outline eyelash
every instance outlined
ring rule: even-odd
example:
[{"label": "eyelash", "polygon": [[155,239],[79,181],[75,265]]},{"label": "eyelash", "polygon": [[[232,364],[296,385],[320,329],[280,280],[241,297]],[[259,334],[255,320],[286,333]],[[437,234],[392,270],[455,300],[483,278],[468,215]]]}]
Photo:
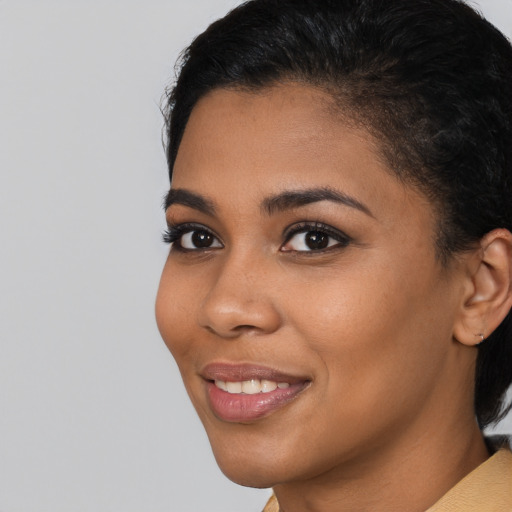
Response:
[{"label": "eyelash", "polygon": [[[167,244],[174,244],[172,248],[184,252],[190,252],[199,251],[203,250],[199,248],[195,249],[188,249],[183,247],[180,242],[183,236],[189,233],[196,232],[203,232],[209,234],[218,241],[219,237],[209,229],[202,225],[191,223],[187,223],[174,226],[170,224],[163,234],[163,242]],[[212,248],[206,248],[205,251]]]},{"label": "eyelash", "polygon": [[[281,252],[290,252],[303,254],[307,253],[316,254],[321,253],[335,249],[343,248],[350,244],[352,240],[348,235],[325,224],[318,222],[302,222],[291,226],[285,230],[283,247],[289,243],[295,235],[302,233],[318,232],[324,234],[338,242],[325,248],[307,251],[293,250],[286,250]],[[184,235],[194,232],[203,232],[208,234],[222,244],[218,236],[208,228],[203,225],[191,223],[186,223],[173,226],[171,224],[163,234],[163,241],[167,244],[174,244],[173,249],[183,252],[197,252],[219,248],[220,247],[211,247],[191,249],[185,248],[181,245],[181,240]]]},{"label": "eyelash", "polygon": [[325,235],[337,241],[337,243],[325,248],[321,249],[306,251],[288,250],[283,252],[292,252],[304,254],[314,254],[323,253],[332,250],[343,248],[349,245],[352,241],[351,237],[339,230],[335,229],[330,226],[320,222],[306,222],[308,221],[297,224],[294,224],[286,230],[284,235],[285,241],[283,244],[284,247],[295,235],[302,233],[308,233],[317,232]]}]

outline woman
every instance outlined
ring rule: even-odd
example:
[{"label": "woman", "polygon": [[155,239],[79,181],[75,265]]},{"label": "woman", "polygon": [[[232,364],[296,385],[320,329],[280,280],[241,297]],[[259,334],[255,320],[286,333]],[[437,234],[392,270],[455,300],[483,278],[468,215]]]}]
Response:
[{"label": "woman", "polygon": [[512,510],[512,453],[506,448],[483,438],[482,429],[498,419],[506,408],[503,397],[512,380],[511,283],[512,261],[512,49],[502,34],[458,0],[256,0],[246,3],[209,27],[185,52],[177,83],[170,93],[167,111],[168,158],[172,186],[165,203],[169,229],[164,238],[172,247],[162,277],[156,305],[158,326],[180,369],[186,388],[207,432],[219,466],[229,478],[243,485],[275,489],[266,511],[315,511]]}]

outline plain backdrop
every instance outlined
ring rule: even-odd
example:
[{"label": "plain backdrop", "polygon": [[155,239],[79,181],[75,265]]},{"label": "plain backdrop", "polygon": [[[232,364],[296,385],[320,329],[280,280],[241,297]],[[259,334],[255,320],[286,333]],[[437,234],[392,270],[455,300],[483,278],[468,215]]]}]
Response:
[{"label": "plain backdrop", "polygon": [[[154,320],[154,299],[167,248],[160,242],[164,221],[161,203],[168,186],[162,142],[159,105],[163,89],[172,79],[174,62],[180,50],[211,22],[239,2],[232,0],[59,0],[0,0],[0,494],[0,511],[5,512],[258,512],[270,491],[245,489],[229,482],[217,469],[201,426],[187,398],[173,360],[160,339]],[[480,0],[481,10],[508,35],[512,36],[512,0]],[[512,430],[511,416],[499,429]]]}]

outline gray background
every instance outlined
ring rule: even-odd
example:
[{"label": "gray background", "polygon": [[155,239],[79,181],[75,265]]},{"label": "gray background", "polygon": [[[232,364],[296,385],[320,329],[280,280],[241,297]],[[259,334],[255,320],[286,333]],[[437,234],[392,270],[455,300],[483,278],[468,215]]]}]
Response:
[{"label": "gray background", "polygon": [[[0,0],[0,287],[0,509],[4,512],[170,512],[255,512],[261,509],[269,492],[245,489],[228,482],[216,467],[205,436],[185,393],[175,366],[155,327],[153,308],[155,293],[167,248],[159,241],[164,224],[160,204],[168,186],[160,133],[162,122],[158,106],[164,86],[170,81],[177,53],[205,26],[239,2],[235,0],[142,1]],[[486,15],[511,37],[512,33],[512,0],[481,0],[479,4]],[[512,416],[500,429],[512,431]]]}]

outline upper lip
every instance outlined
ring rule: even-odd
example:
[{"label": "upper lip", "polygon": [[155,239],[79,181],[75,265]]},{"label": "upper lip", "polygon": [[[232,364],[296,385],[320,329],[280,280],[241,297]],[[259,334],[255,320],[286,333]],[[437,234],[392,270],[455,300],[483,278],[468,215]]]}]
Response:
[{"label": "upper lip", "polygon": [[247,363],[237,364],[222,362],[214,362],[206,365],[200,373],[204,379],[213,381],[217,380],[238,382],[239,381],[245,381],[255,379],[279,382],[285,382],[291,384],[303,382],[311,380],[303,376],[292,375],[269,367]]}]

